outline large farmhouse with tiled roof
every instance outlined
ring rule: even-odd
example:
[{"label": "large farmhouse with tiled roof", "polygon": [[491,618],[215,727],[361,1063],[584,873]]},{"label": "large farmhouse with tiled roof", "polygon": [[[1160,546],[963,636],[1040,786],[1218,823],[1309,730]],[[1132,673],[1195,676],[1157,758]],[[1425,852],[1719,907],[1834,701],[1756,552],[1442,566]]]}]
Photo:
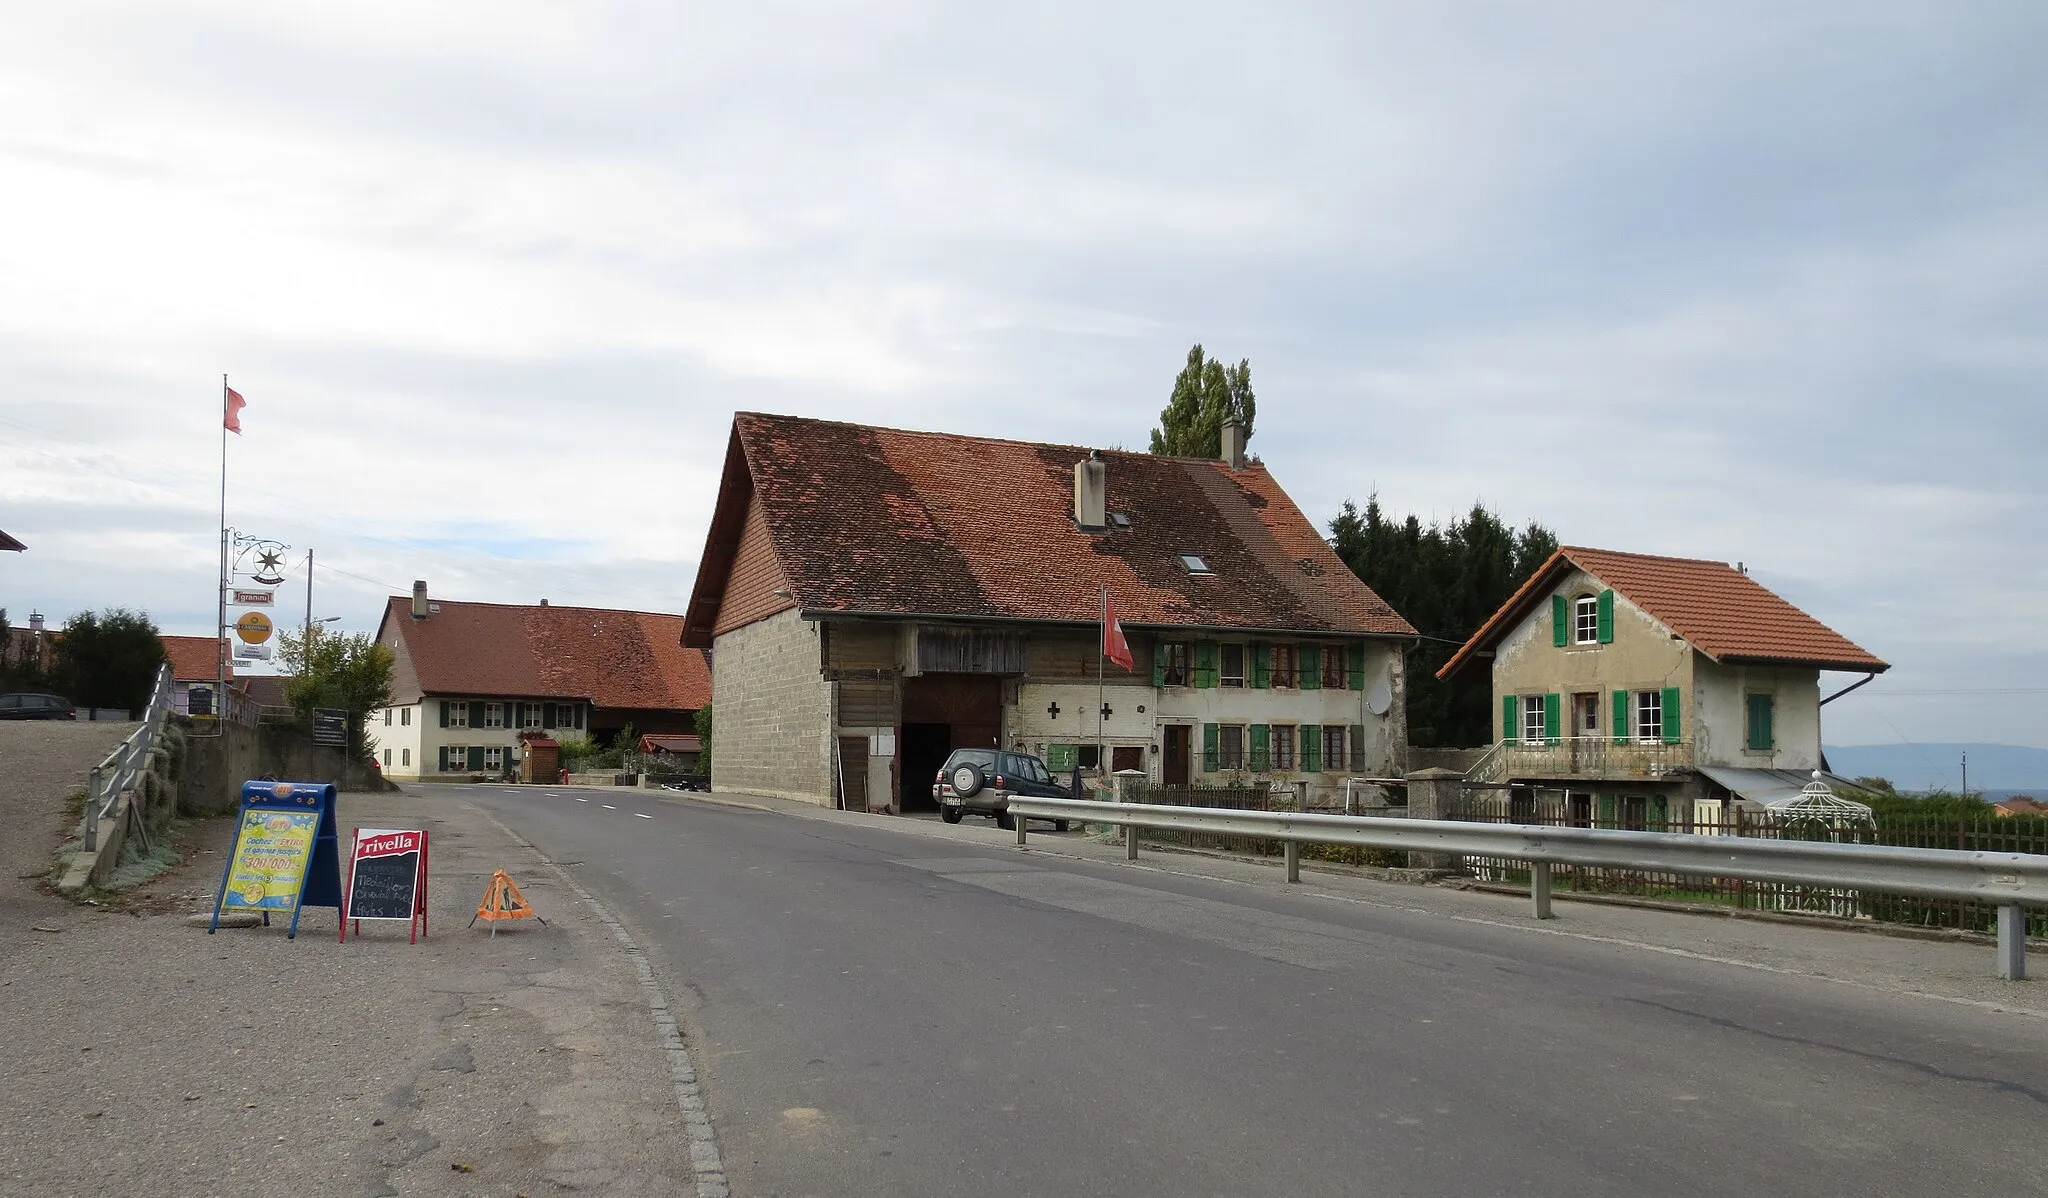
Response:
[{"label": "large farmhouse with tiled roof", "polygon": [[1820,673],[1828,670],[1876,675],[1889,665],[1750,578],[1744,570],[1722,563],[1567,546],[1558,550],[1439,671],[1439,677],[1490,667],[1500,735],[1471,780],[1510,784],[1524,802],[1556,802],[1580,822],[1641,828],[1690,819],[1706,805],[1744,800],[1767,804],[1794,798],[1816,770],[1822,770]]},{"label": "large farmhouse with tiled roof", "polygon": [[683,620],[675,615],[542,604],[529,606],[430,599],[421,581],[411,597],[391,596],[376,638],[393,652],[392,707],[372,713],[368,726],[373,752],[388,777],[411,779],[496,774],[517,768],[524,738],[571,735],[606,742],[629,724],[638,732],[694,733],[694,715],[710,701],[710,669],[704,653],[681,645]]},{"label": "large farmhouse with tiled roof", "polygon": [[[734,421],[717,503],[686,620],[685,644],[713,650],[717,727],[712,776],[715,786],[864,809],[931,807],[931,779],[953,748],[1000,746],[1044,755],[1051,768],[1138,769],[1159,784],[1283,782],[1325,799],[1349,776],[1386,776],[1404,764],[1403,653],[1415,631],[1342,563],[1262,464],[1246,463],[1234,428],[1226,428],[1227,460],[1195,460],[745,413]],[[1107,667],[1097,702],[1101,589],[1106,586],[1130,641],[1135,668]]]}]

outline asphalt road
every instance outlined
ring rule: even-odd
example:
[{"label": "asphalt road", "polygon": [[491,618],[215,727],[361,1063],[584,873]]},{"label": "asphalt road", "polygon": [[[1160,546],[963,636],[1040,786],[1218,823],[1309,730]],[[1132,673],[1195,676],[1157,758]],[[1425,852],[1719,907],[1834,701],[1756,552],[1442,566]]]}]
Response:
[{"label": "asphalt road", "polygon": [[2048,1021],[1488,923],[1448,921],[1414,910],[1093,862],[923,832],[725,808],[644,793],[468,787],[463,790],[569,870],[634,931],[684,1012],[735,1195],[1233,1195],[1718,1194],[1887,1195],[2048,1193],[2048,1162],[2037,1146],[2048,1117]]}]

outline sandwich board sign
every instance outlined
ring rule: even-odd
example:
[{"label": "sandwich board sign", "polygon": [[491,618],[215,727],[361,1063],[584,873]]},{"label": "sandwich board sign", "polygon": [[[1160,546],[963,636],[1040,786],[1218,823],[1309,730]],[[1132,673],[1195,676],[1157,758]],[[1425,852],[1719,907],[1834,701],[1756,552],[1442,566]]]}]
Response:
[{"label": "sandwich board sign", "polygon": [[242,788],[235,841],[222,877],[209,934],[217,929],[222,912],[259,912],[267,927],[273,914],[291,914],[288,938],[295,938],[300,914],[304,906],[342,907],[335,809],[336,788],[329,783],[249,781]]},{"label": "sandwich board sign", "polygon": [[355,828],[341,923],[341,939],[344,943],[351,921],[360,936],[362,920],[409,921],[412,944],[426,929],[428,835],[425,830]]}]

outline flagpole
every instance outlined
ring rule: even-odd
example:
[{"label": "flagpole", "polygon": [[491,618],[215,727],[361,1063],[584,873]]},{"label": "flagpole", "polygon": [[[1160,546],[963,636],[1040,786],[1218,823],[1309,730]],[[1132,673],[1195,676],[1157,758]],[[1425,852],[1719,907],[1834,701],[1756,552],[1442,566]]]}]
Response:
[{"label": "flagpole", "polygon": [[1098,778],[1107,777],[1107,772],[1104,757],[1103,731],[1104,687],[1104,669],[1103,660],[1106,655],[1108,632],[1108,589],[1105,583],[1100,589],[1101,609],[1100,643],[1098,647],[1098,701],[1096,707],[1097,722]]},{"label": "flagpole", "polygon": [[225,710],[227,699],[225,680],[228,650],[225,638],[225,614],[229,564],[228,534],[225,519],[225,494],[227,474],[227,457],[228,375],[224,371],[222,379],[221,454],[219,506],[220,528],[220,555],[217,582],[216,654],[217,660],[217,676],[213,702],[213,711],[216,732],[224,730]]}]

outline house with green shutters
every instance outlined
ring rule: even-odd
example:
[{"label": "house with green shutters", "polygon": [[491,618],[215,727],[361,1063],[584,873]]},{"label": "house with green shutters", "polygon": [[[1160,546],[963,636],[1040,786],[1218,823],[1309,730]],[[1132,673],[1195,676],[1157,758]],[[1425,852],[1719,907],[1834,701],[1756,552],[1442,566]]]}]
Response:
[{"label": "house with green shutters", "polygon": [[1740,802],[1768,805],[1789,800],[1826,765],[1821,749],[1822,673],[1847,672],[1872,677],[1889,666],[1752,579],[1741,565],[1565,546],[1557,551],[1438,672],[1443,677],[1489,668],[1499,736],[1467,780],[1509,787],[1518,805],[1559,805],[1574,823],[1635,828],[1680,824]]}]

